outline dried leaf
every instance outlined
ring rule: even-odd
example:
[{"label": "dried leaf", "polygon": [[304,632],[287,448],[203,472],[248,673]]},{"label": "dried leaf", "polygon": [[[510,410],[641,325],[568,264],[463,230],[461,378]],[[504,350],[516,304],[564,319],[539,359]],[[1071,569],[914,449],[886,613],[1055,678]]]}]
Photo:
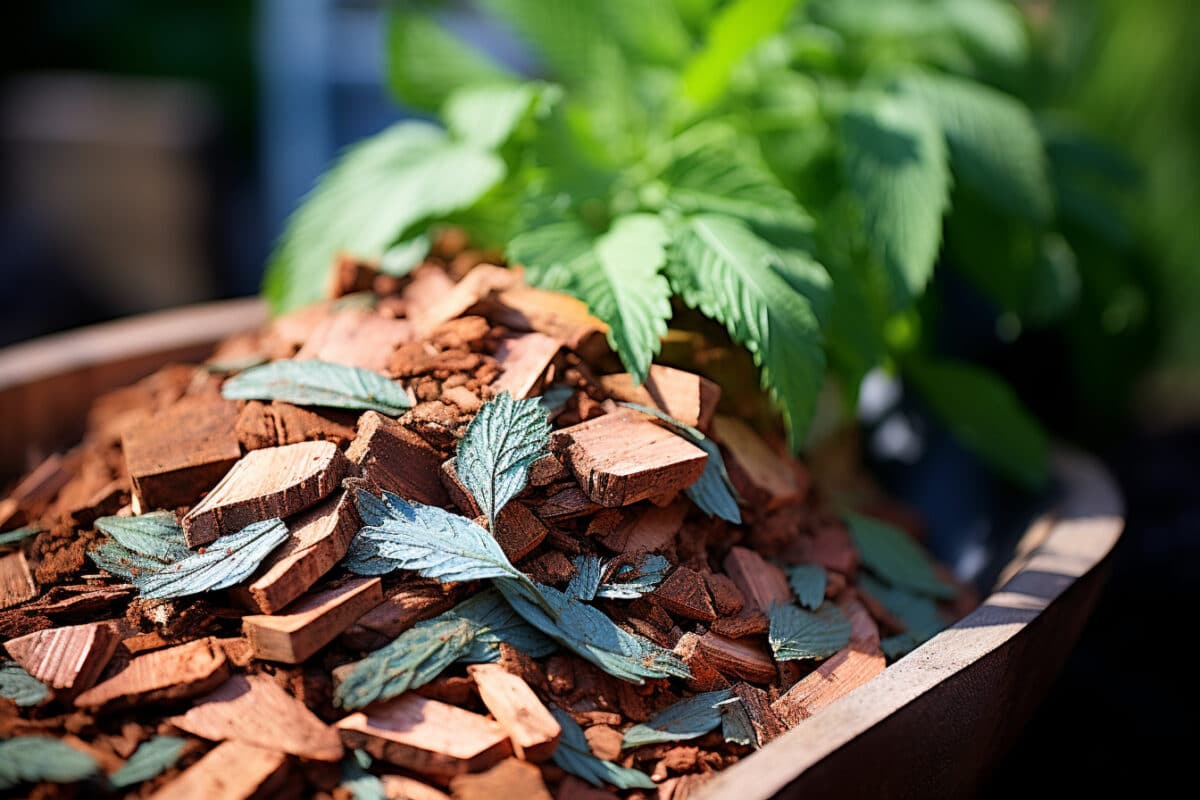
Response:
[{"label": "dried leaf", "polygon": [[468,426],[466,433],[457,445],[456,470],[459,478],[474,498],[494,529],[496,517],[502,508],[527,485],[530,464],[546,452],[549,444],[549,425],[547,414],[536,398],[515,400],[506,391],[484,405]]},{"label": "dried leaf", "polygon": [[846,514],[846,520],[855,545],[859,551],[864,565],[873,573],[891,585],[939,599],[952,599],[956,593],[955,589],[941,580],[937,575],[928,556],[906,533],[882,521],[855,514]]},{"label": "dried leaf", "polygon": [[49,696],[50,689],[28,673],[24,668],[14,661],[0,660],[0,696],[11,699],[19,706],[25,707],[35,705]]},{"label": "dried leaf", "polygon": [[[512,565],[497,542],[488,531],[468,519],[438,507],[408,502],[388,491],[378,498],[360,488],[357,495],[357,506],[364,525],[352,542],[352,568],[366,565],[368,569],[381,569],[378,559],[391,560],[394,569],[414,570],[423,576],[446,582],[458,582],[503,577],[529,583],[528,578]],[[376,571],[369,574],[384,574]]]},{"label": "dried leaf", "polygon": [[592,601],[596,596],[601,583],[603,568],[602,560],[598,556],[584,554],[576,557],[573,561],[576,572],[569,582],[565,592],[568,597],[582,601]]},{"label": "dried leaf", "polygon": [[704,735],[722,723],[722,711],[717,705],[731,698],[731,690],[725,689],[695,695],[675,703],[661,711],[645,723],[635,725],[625,731],[622,743],[622,748],[630,748],[648,744],[692,739]]},{"label": "dried leaf", "polygon": [[563,770],[580,778],[595,786],[609,784],[620,789],[634,788],[653,789],[657,787],[645,773],[597,758],[591,751],[582,729],[569,714],[558,708],[552,708],[551,712],[562,728],[562,733],[558,746],[552,756],[553,762]]},{"label": "dried leaf", "polygon": [[827,658],[850,643],[851,623],[834,604],[826,603],[815,612],[804,611],[793,605],[773,605],[768,611],[769,627],[769,641],[776,659],[780,661]]},{"label": "dried leaf", "polygon": [[221,394],[228,399],[265,400],[280,400],[303,406],[316,406],[377,411],[388,416],[398,416],[411,406],[410,398],[399,384],[375,372],[361,368],[313,360],[281,360],[248,369],[225,382]]},{"label": "dried leaf", "polygon": [[728,473],[718,445],[696,428],[680,421],[657,409],[636,403],[623,401],[619,404],[634,410],[651,415],[668,424],[678,434],[704,451],[708,456],[704,469],[699,479],[685,491],[691,500],[708,516],[715,516],[735,524],[741,523],[738,495]]},{"label": "dried leaf", "polygon": [[665,576],[670,567],[670,563],[664,556],[652,554],[644,557],[636,566],[627,564],[620,567],[601,584],[596,592],[597,597],[609,599],[635,599],[655,589]]},{"label": "dried leaf", "polygon": [[144,598],[166,598],[181,597],[230,587],[250,577],[267,555],[284,542],[289,534],[285,524],[278,518],[254,523],[233,534],[222,537],[212,544],[203,552],[192,553],[181,560],[148,574],[135,574],[132,581]]},{"label": "dried leaf", "polygon": [[814,610],[818,608],[824,600],[827,581],[827,575],[825,569],[819,565],[811,564],[806,564],[788,568],[787,572],[790,586],[802,607]]},{"label": "dried leaf", "polygon": [[157,511],[131,517],[111,516],[97,519],[94,524],[97,529],[107,534],[118,544],[130,551],[166,564],[181,560],[192,554],[185,541],[182,527],[174,513],[167,511]]},{"label": "dried leaf", "polygon": [[890,587],[866,574],[859,577],[860,585],[905,625],[905,631],[883,639],[880,645],[888,659],[895,659],[907,654],[947,626],[935,602],[931,599],[897,587]]},{"label": "dried leaf", "polygon": [[99,766],[92,757],[56,739],[43,736],[23,736],[0,742],[0,790],[9,789],[28,782],[74,783],[98,774]]},{"label": "dried leaf", "polygon": [[121,768],[110,776],[109,781],[114,788],[121,788],[132,786],[157,776],[175,764],[186,742],[184,738],[172,736],[155,736],[141,745]]},{"label": "dried leaf", "polygon": [[641,685],[645,678],[676,677],[691,678],[687,665],[670,651],[619,627],[601,611],[566,595],[553,587],[537,584],[532,586],[507,579],[499,579],[494,584],[517,613],[547,636],[616,677]]},{"label": "dried leaf", "polygon": [[5,548],[43,531],[39,526],[26,526],[6,532],[0,534],[0,548]]}]

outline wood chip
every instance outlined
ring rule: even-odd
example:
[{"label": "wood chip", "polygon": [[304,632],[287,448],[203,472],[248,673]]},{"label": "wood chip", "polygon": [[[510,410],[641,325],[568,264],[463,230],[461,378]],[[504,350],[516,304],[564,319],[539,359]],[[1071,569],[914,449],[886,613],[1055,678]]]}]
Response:
[{"label": "wood chip", "polygon": [[534,513],[528,506],[518,500],[507,504],[501,511],[497,518],[494,536],[511,562],[517,562],[524,558],[539,546],[549,533],[549,528]]},{"label": "wood chip", "polygon": [[541,770],[537,766],[510,757],[482,773],[458,775],[450,779],[450,789],[455,800],[500,800],[504,798],[519,798],[523,800],[553,800],[543,781]]},{"label": "wood chip", "polygon": [[[506,290],[514,286],[520,278],[517,272],[489,264],[480,264],[446,291],[430,293],[431,297],[423,297],[416,303],[409,301],[407,305],[409,317],[419,334],[424,334],[444,322],[459,317],[493,292]],[[410,285],[410,291],[406,292],[406,301],[416,289]],[[419,279],[414,274],[414,284]]]},{"label": "wood chip", "polygon": [[756,552],[740,546],[736,546],[731,548],[724,561],[725,572],[741,592],[749,608],[765,613],[772,605],[790,602],[791,592],[786,576],[781,568],[768,562]]},{"label": "wood chip", "polygon": [[659,365],[651,365],[645,382],[639,385],[635,383],[632,374],[624,373],[601,376],[599,382],[602,389],[616,399],[636,403],[661,410],[682,423],[705,430],[711,422],[720,396],[720,388],[713,382],[696,374],[673,368]]},{"label": "wood chip", "polygon": [[546,372],[562,347],[558,341],[543,334],[534,332],[507,337],[501,341],[495,356],[502,369],[500,376],[490,385],[496,394],[507,391],[516,399],[524,399],[541,393]]},{"label": "wood chip", "polygon": [[290,695],[271,679],[263,675],[235,675],[210,694],[196,700],[194,705],[183,715],[169,718],[168,722],[189,733],[206,739],[218,741],[236,741],[319,761],[337,761],[344,755],[339,733],[325,724],[302,703]]},{"label": "wood chip", "polygon": [[677,502],[665,507],[647,506],[630,512],[612,532],[601,536],[601,542],[607,547],[619,553],[648,552],[657,552],[668,548],[675,540],[682,526],[689,509],[689,502]]},{"label": "wood chip", "polygon": [[751,682],[764,684],[772,682],[776,676],[776,668],[773,659],[760,647],[745,639],[731,639],[709,631],[700,637],[699,647],[706,660],[716,669],[724,675],[737,677]]},{"label": "wood chip", "polygon": [[383,784],[386,800],[450,800],[449,796],[440,790],[408,776],[396,774],[388,774],[380,777]]},{"label": "wood chip", "polygon": [[0,608],[8,608],[19,604],[31,599],[37,595],[37,589],[24,554],[20,551],[0,557]]},{"label": "wood chip", "polygon": [[414,340],[413,324],[406,320],[391,319],[368,309],[348,309],[339,312],[318,324],[294,358],[298,360],[313,359],[381,372],[387,371],[393,353],[401,344]]},{"label": "wood chip", "polygon": [[602,789],[595,787],[576,777],[568,775],[559,786],[555,796],[555,800],[611,800],[613,794]]},{"label": "wood chip", "polygon": [[450,499],[463,515],[473,519],[481,515],[482,511],[470,492],[461,481],[457,474],[456,467],[456,458],[451,457],[442,464],[439,471],[441,482]]},{"label": "wood chip", "polygon": [[584,732],[592,753],[598,758],[609,761],[615,761],[621,756],[622,733],[611,726],[601,724],[588,727]]},{"label": "wood chip", "polygon": [[238,412],[237,403],[219,398],[182,398],[177,404],[155,414],[127,430],[122,438],[122,446],[136,501],[142,510],[171,509],[192,504],[213,487],[242,455],[236,431]]},{"label": "wood chip", "polygon": [[729,682],[713,665],[705,656],[700,645],[701,637],[692,631],[684,634],[674,646],[673,652],[683,660],[687,665],[692,676],[687,684],[688,688],[698,692],[712,691],[729,687]]},{"label": "wood chip", "polygon": [[250,452],[233,466],[210,493],[182,519],[187,545],[194,547],[215,541],[219,536],[235,532],[255,522],[276,517],[284,518],[312,506],[333,492],[350,470],[350,463],[332,442],[306,442]]},{"label": "wood chip", "polygon": [[453,607],[459,594],[434,581],[401,587],[375,607],[364,614],[342,635],[348,645],[360,649],[377,649],[420,621],[435,616]]},{"label": "wood chip", "polygon": [[828,570],[846,575],[853,575],[858,565],[858,554],[847,529],[841,522],[820,525],[811,535],[798,537],[786,555],[789,561],[795,563],[813,563],[822,566]]},{"label": "wood chip", "polygon": [[468,673],[474,680],[482,701],[497,722],[507,731],[517,758],[539,763],[549,758],[556,748],[562,732],[559,724],[525,681],[496,664],[478,664],[468,667]]},{"label": "wood chip", "polygon": [[260,401],[247,401],[238,416],[236,429],[239,442],[247,451],[311,441],[329,441],[341,446],[353,440],[355,436],[353,412],[340,411],[331,409],[320,413],[281,401],[274,401],[268,404]]},{"label": "wood chip", "polygon": [[678,616],[702,622],[712,622],[717,616],[703,576],[699,573],[686,567],[681,566],[675,569],[655,590],[653,594],[660,604],[668,611]]},{"label": "wood chip", "polygon": [[347,450],[347,457],[360,467],[363,478],[376,494],[385,490],[395,493],[407,500],[433,505],[445,505],[448,497],[440,478],[442,459],[439,453],[422,439],[403,426],[377,412],[369,411],[360,416],[356,438]]},{"label": "wood chip", "polygon": [[511,755],[512,749],[507,733],[499,724],[480,715],[409,692],[394,700],[372,706],[368,712],[353,713],[335,724],[347,748],[363,748],[373,756],[424,775],[445,778],[486,769]]},{"label": "wood chip", "polygon": [[223,651],[211,637],[198,640],[166,649],[153,651],[133,658],[125,668],[106,680],[84,692],[75,699],[75,706],[94,712],[102,709],[123,708],[182,699],[209,692],[229,677],[229,663]]},{"label": "wood chip", "polygon": [[265,614],[278,612],[306,591],[341,560],[361,524],[350,492],[341,492],[298,518],[290,525],[290,538],[266,560],[249,584],[234,591],[234,596],[247,607]]},{"label": "wood chip", "polygon": [[792,727],[836,700],[848,694],[886,669],[886,660],[881,652],[871,651],[861,644],[853,643],[824,662],[814,671],[795,684],[771,705],[776,714],[788,727]]},{"label": "wood chip", "polygon": [[54,454],[44,460],[15,486],[8,497],[0,503],[0,531],[6,531],[29,523],[55,496],[72,477],[73,472],[61,454]]},{"label": "wood chip", "polygon": [[707,456],[702,450],[640,414],[615,412],[554,432],[551,445],[570,466],[580,485],[591,500],[603,506],[623,506],[667,492],[685,489],[696,481],[703,470]]},{"label": "wood chip", "polygon": [[301,598],[277,615],[250,615],[242,618],[244,633],[250,642],[256,658],[295,664],[303,661],[332,640],[364,614],[382,602],[381,580],[377,577],[350,579],[325,590]]},{"label": "wood chip", "polygon": [[552,454],[546,454],[533,462],[529,469],[529,479],[530,485],[537,487],[545,486],[568,477],[569,473],[567,469],[557,457]]},{"label": "wood chip", "polygon": [[734,418],[717,415],[712,421],[712,435],[728,452],[730,457],[726,461],[731,477],[747,501],[754,506],[764,505],[768,509],[774,509],[802,499],[802,491],[790,462],[779,455],[746,424]]},{"label": "wood chip", "polygon": [[537,506],[537,514],[545,520],[564,520],[591,514],[599,510],[600,506],[592,501],[578,484],[573,480],[547,489],[545,496]]},{"label": "wood chip", "polygon": [[54,690],[56,695],[68,701],[77,694],[91,687],[99,677],[112,656],[120,640],[115,626],[108,622],[96,622],[43,630],[7,641],[4,646],[12,658],[34,677]]},{"label": "wood chip", "polygon": [[786,732],[787,728],[772,709],[770,698],[765,691],[745,683],[737,683],[732,688],[733,693],[741,700],[748,716],[759,746],[764,746],[774,739]]},{"label": "wood chip", "polygon": [[536,331],[554,338],[567,348],[576,352],[586,359],[592,360],[607,350],[605,339],[609,327],[589,313],[586,304],[564,293],[547,291],[526,286],[519,286],[502,291],[495,296],[487,312],[493,322],[513,330]]},{"label": "wood chip", "polygon": [[286,778],[287,755],[274,749],[267,749],[240,742],[231,741],[220,744],[179,776],[166,784],[150,796],[150,800],[247,800],[258,797],[283,796],[274,791]]}]

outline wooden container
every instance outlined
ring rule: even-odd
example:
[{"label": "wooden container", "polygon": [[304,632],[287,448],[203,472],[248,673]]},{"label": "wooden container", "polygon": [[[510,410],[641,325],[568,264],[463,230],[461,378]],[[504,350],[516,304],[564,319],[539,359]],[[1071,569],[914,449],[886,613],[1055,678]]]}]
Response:
[{"label": "wooden container", "polygon": [[[1057,504],[1030,526],[995,590],[980,607],[869,682],[706,784],[697,796],[714,800],[837,797],[969,797],[1028,721],[1073,648],[1096,601],[1109,566],[1109,556],[1123,529],[1122,499],[1111,478],[1096,459],[1060,448],[1054,455],[1054,472],[1063,490]],[[80,435],[86,411],[95,395],[133,381],[170,362],[201,360],[217,339],[258,326],[264,318],[263,307],[255,300],[237,300],[133,318],[46,338],[0,351],[0,476],[7,480],[26,466],[27,456],[69,445]]]}]

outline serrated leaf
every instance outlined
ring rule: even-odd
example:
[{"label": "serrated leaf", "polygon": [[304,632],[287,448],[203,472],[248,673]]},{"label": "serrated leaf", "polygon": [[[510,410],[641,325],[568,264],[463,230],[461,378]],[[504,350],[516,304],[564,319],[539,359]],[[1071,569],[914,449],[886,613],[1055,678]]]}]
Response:
[{"label": "serrated leaf", "polygon": [[850,643],[851,623],[834,604],[826,603],[815,612],[805,611],[793,605],[774,605],[768,609],[769,625],[769,641],[776,660],[780,661],[828,658]]},{"label": "serrated leaf", "polygon": [[1049,221],[1053,210],[1053,195],[1047,173],[1045,150],[1030,111],[1016,99],[981,84],[952,76],[921,73],[907,76],[896,84],[901,92],[923,103],[944,133],[950,148],[952,166],[957,179],[989,199],[999,208],[1016,217],[1038,223]]},{"label": "serrated leaf", "polygon": [[485,149],[495,149],[506,143],[546,90],[546,86],[534,83],[468,86],[454,92],[448,99],[442,113],[449,131],[459,139]]},{"label": "serrated leaf", "polygon": [[1005,0],[938,0],[938,10],[954,33],[973,51],[982,55],[986,60],[1011,67],[1018,67],[1026,62],[1029,52],[1029,42],[1022,14],[1016,5]]},{"label": "serrated leaf", "polygon": [[573,560],[575,571],[564,592],[569,598],[586,602],[594,600],[602,580],[603,567],[601,559],[596,555],[581,554]]},{"label": "serrated leaf", "polygon": [[735,140],[721,144],[703,143],[695,147],[684,145],[660,177],[667,186],[667,196],[671,205],[686,213],[714,213],[734,217],[752,226],[778,227],[803,231],[812,228],[813,220],[794,197],[769,170],[751,160],[736,148],[745,144]]},{"label": "serrated leaf", "polygon": [[632,214],[617,218],[609,231],[596,240],[591,268],[576,269],[570,290],[588,305],[590,312],[608,324],[608,342],[637,383],[644,381],[651,363],[659,351],[672,312],[670,301],[671,291],[667,280],[660,273],[666,259],[665,250],[668,239],[666,230],[659,217],[649,214]]},{"label": "serrated leaf", "polygon": [[455,466],[458,476],[494,528],[496,518],[505,505],[527,486],[529,465],[546,452],[549,445],[549,424],[547,415],[536,398],[514,400],[507,391],[483,405],[469,424],[465,434],[458,444]]},{"label": "serrated leaf", "polygon": [[31,675],[19,664],[13,661],[0,660],[0,697],[10,698],[19,706],[25,707],[35,705],[48,697],[50,693],[49,688]]},{"label": "serrated leaf", "polygon": [[946,623],[934,601],[927,596],[919,595],[901,588],[887,585],[874,579],[869,575],[860,575],[859,581],[862,588],[876,599],[906,626],[903,632],[884,638],[881,642],[881,647],[888,659],[896,659],[911,651],[946,627]]},{"label": "serrated leaf", "polygon": [[926,552],[903,531],[881,520],[847,512],[845,517],[852,538],[865,567],[890,585],[939,599],[952,599],[956,593],[955,589],[939,578]]},{"label": "serrated leaf", "polygon": [[182,526],[173,512],[157,511],[134,516],[111,516],[98,518],[94,524],[95,528],[107,534],[118,544],[130,551],[165,564],[173,563],[193,554],[186,543]]},{"label": "serrated leaf", "polygon": [[441,218],[472,205],[505,176],[506,168],[502,158],[473,144],[453,140],[440,128],[423,122],[405,121],[394,125],[348,149],[321,179],[291,218],[269,264],[263,290],[276,313],[320,300],[333,257],[342,249],[375,258],[410,227],[425,220]]},{"label": "serrated leaf", "polygon": [[107,542],[88,552],[88,557],[101,569],[130,583],[134,583],[135,577],[139,575],[147,575],[155,572],[164,567],[166,563],[152,558],[146,557],[131,551],[114,542]]},{"label": "serrated leaf", "polygon": [[42,528],[35,526],[27,526],[8,531],[0,534],[0,548],[4,548],[12,545],[41,532]]},{"label": "serrated leaf", "polygon": [[653,790],[656,786],[645,773],[597,758],[592,752],[582,729],[568,713],[556,707],[551,707],[551,712],[562,729],[560,741],[552,756],[553,762],[563,770],[580,778],[597,787],[607,784],[623,789],[643,788]]},{"label": "serrated leaf", "polygon": [[381,273],[394,277],[402,277],[408,274],[425,260],[431,249],[432,243],[427,233],[422,233],[404,241],[398,242],[387,249],[381,257],[379,267]]},{"label": "serrated leaf", "polygon": [[827,574],[824,568],[815,564],[805,564],[787,568],[788,580],[800,606],[814,611],[821,605],[825,598]]},{"label": "serrated leaf", "polygon": [[286,526],[280,519],[270,519],[253,523],[237,532],[220,538],[208,546],[203,553],[195,552],[187,557],[148,574],[136,574],[131,578],[143,598],[174,598],[227,588],[249,578],[267,556],[290,536]]},{"label": "serrated leaf", "polygon": [[1049,448],[1046,435],[1037,420],[1022,404],[1011,388],[997,375],[972,364],[947,360],[911,359],[903,364],[903,372],[957,440],[982,458],[1006,477],[1030,490],[1040,490],[1049,481]]},{"label": "serrated leaf", "polygon": [[437,111],[452,93],[465,87],[517,80],[514,74],[482,54],[480,50],[460,40],[436,22],[423,15],[404,11],[399,5],[393,5],[387,19],[386,55],[387,59],[387,84],[392,93],[405,104],[413,108],[429,111]]},{"label": "serrated leaf", "polygon": [[670,567],[670,563],[663,555],[651,554],[643,557],[636,566],[627,564],[620,567],[609,576],[597,589],[596,597],[611,599],[635,599],[653,590],[661,583]]},{"label": "serrated leaf", "polygon": [[317,406],[375,411],[390,416],[398,416],[411,406],[409,397],[399,384],[371,370],[316,360],[289,360],[277,361],[247,370],[227,380],[222,387],[222,395],[227,399],[264,400],[280,400],[303,406]]},{"label": "serrated leaf", "polygon": [[866,239],[878,254],[887,273],[893,309],[902,309],[922,293],[933,271],[942,240],[942,218],[949,205],[950,176],[944,139],[936,124],[919,104],[896,97],[859,95],[842,118],[841,127],[845,152],[843,164],[847,182],[863,210]]},{"label": "serrated leaf", "polygon": [[697,107],[704,108],[714,103],[724,94],[734,68],[756,47],[765,39],[783,28],[798,0],[734,0],[710,18],[705,45],[685,66],[682,81],[682,94]]},{"label": "serrated leaf", "polygon": [[725,742],[758,748],[760,745],[752,722],[741,698],[736,696],[716,705],[721,714],[722,735]]},{"label": "serrated leaf", "polygon": [[571,598],[553,587],[537,584],[530,585],[501,578],[494,583],[515,611],[545,635],[614,676],[633,683],[642,684],[645,678],[690,677],[690,672],[684,663],[670,651],[619,627],[600,610]]},{"label": "serrated leaf", "polygon": [[13,788],[23,783],[51,782],[62,784],[79,782],[99,773],[99,765],[92,757],[56,739],[43,736],[20,736],[0,742],[0,790]]},{"label": "serrated leaf", "polygon": [[687,305],[724,324],[733,339],[747,347],[761,371],[762,382],[782,412],[792,448],[798,450],[815,413],[816,401],[823,379],[825,360],[818,323],[808,300],[793,290],[771,266],[779,260],[773,248],[738,220],[725,216],[706,214],[689,218],[678,228],[668,265],[668,277]]},{"label": "serrated leaf", "polygon": [[186,742],[184,738],[172,736],[156,736],[142,743],[123,766],[109,777],[110,784],[116,788],[125,788],[145,781],[157,776],[175,764]]},{"label": "serrated leaf", "polygon": [[722,721],[722,712],[717,705],[730,699],[732,695],[731,690],[723,689],[695,695],[675,703],[654,715],[648,722],[634,725],[625,731],[621,748],[626,749],[647,744],[685,740],[699,737],[716,728]]}]

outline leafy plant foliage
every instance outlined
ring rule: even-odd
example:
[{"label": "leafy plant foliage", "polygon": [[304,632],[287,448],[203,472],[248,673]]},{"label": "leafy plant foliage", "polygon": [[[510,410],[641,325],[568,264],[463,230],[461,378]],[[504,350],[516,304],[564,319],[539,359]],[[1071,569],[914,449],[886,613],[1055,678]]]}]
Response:
[{"label": "leafy plant foliage", "polygon": [[187,740],[173,736],[155,736],[141,745],[121,768],[109,777],[110,784],[116,788],[129,787],[155,777],[175,764]]},{"label": "leafy plant foliage", "polygon": [[787,568],[788,580],[800,606],[815,611],[824,601],[827,581],[827,575],[824,568],[815,564],[806,564]]},{"label": "leafy plant foliage", "polygon": [[892,586],[935,598],[948,599],[954,597],[956,590],[938,577],[928,556],[906,533],[882,521],[856,514],[847,514],[846,517],[853,540],[867,569]]},{"label": "leafy plant foliage", "polygon": [[851,624],[835,605],[825,603],[816,612],[809,612],[792,605],[774,605],[768,610],[769,626],[769,642],[776,659],[780,661],[827,658],[848,644],[851,636]]},{"label": "leafy plant foliage", "polygon": [[465,434],[458,444],[455,466],[458,475],[494,528],[496,518],[505,505],[527,485],[529,465],[548,450],[550,428],[546,412],[536,399],[514,400],[507,391],[485,403],[470,423]]},{"label": "leafy plant foliage", "polygon": [[248,369],[225,382],[222,387],[222,395],[228,399],[267,400],[282,400],[299,405],[322,406],[351,409],[374,410],[390,416],[397,416],[410,406],[409,397],[398,384],[375,372],[361,368],[313,360],[281,360]]},{"label": "leafy plant foliage", "polygon": [[635,725],[626,730],[622,742],[623,749],[654,743],[685,740],[699,737],[721,725],[722,715],[719,705],[732,697],[731,690],[725,689],[698,694],[680,701],[659,712],[647,722]]},{"label": "leafy plant foliage", "polygon": [[[222,537],[201,552],[188,551],[187,557],[152,568],[132,573],[129,578],[144,598],[175,598],[231,587],[248,578],[268,555],[288,538],[288,531],[284,523],[277,518],[254,523],[235,533]],[[144,553],[135,553],[136,556],[148,559]]]},{"label": "leafy plant foliage", "polygon": [[0,742],[0,789],[10,789],[24,783],[46,782],[57,783],[72,783],[84,780],[99,773],[99,765],[92,757],[57,739],[43,736],[19,736]]},{"label": "leafy plant foliage", "polygon": [[5,660],[0,660],[0,697],[10,698],[19,706],[30,706],[35,705],[49,696],[50,692],[49,688],[35,678],[16,662]]},{"label": "leafy plant foliage", "polygon": [[550,710],[562,729],[561,739],[552,756],[553,762],[563,770],[580,778],[595,786],[607,784],[623,789],[641,788],[654,789],[655,785],[645,773],[597,758],[592,752],[582,729],[568,713],[556,707]]}]

